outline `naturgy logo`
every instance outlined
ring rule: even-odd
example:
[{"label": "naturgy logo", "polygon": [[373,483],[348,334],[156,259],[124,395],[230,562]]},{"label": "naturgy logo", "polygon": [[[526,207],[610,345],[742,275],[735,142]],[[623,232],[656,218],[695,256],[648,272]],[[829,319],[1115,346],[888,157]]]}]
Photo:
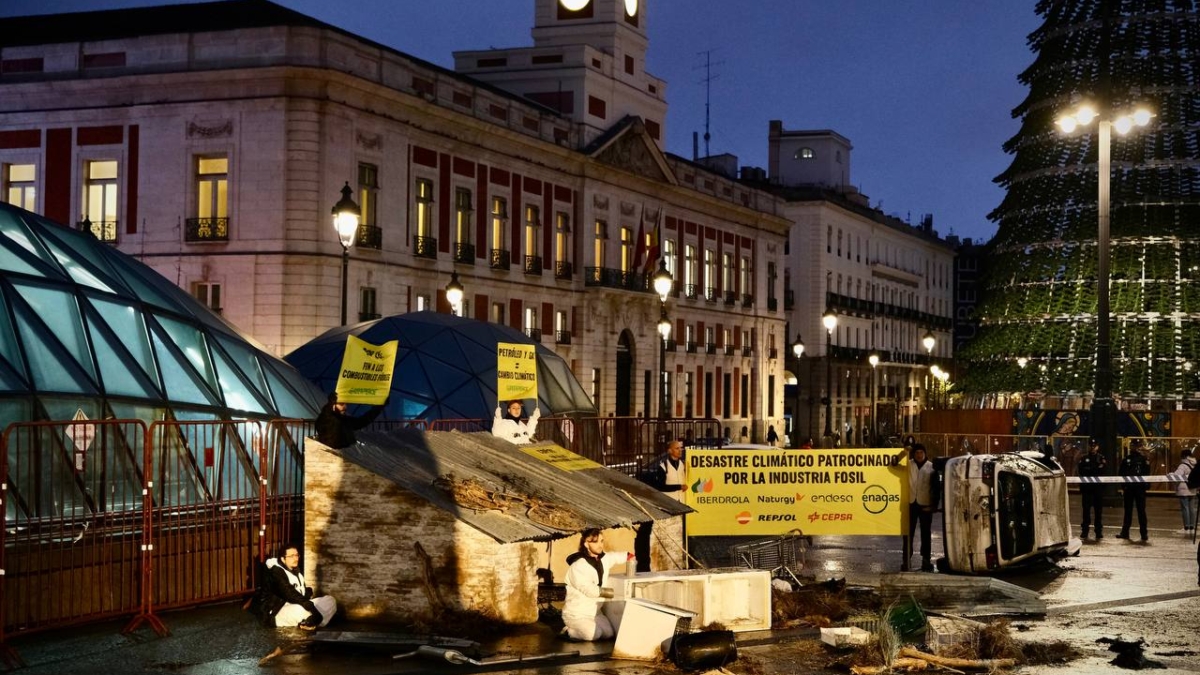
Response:
[{"label": "naturgy logo", "polygon": [[898,503],[900,499],[899,495],[892,494],[888,493],[886,489],[879,485],[870,485],[864,489],[862,497],[862,503],[865,510],[870,513],[878,515],[884,512],[890,503]]}]

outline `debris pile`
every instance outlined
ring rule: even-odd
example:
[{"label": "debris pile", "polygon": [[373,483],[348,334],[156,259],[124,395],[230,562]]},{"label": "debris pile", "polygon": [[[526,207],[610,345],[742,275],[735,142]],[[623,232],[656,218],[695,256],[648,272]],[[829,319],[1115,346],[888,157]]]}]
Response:
[{"label": "debris pile", "polygon": [[570,507],[541,499],[536,496],[499,489],[491,489],[475,478],[456,479],[452,474],[438,477],[434,482],[434,486],[445,492],[456,505],[478,511],[497,510],[503,512],[516,508],[525,508],[525,518],[541,525],[565,531],[581,530],[587,525],[586,521]]}]

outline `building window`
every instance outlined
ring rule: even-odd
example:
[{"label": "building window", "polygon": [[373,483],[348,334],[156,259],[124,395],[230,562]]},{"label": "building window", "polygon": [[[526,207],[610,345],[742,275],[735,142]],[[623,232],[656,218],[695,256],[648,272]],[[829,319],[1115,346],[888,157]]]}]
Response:
[{"label": "building window", "polygon": [[607,222],[600,220],[595,221],[594,236],[594,263],[597,268],[601,268],[605,267],[606,258],[605,253],[605,243],[608,237],[607,232]]},{"label": "building window", "polygon": [[740,400],[740,411],[742,418],[749,417],[749,376],[745,374],[741,375]]},{"label": "building window", "polygon": [[538,312],[536,307],[525,307],[524,314],[523,329],[526,335],[536,340],[540,340],[540,325],[538,322]]},{"label": "building window", "polygon": [[570,236],[571,232],[570,217],[567,213],[561,212],[556,213],[555,238],[555,260],[558,262],[569,262],[570,258]]},{"label": "building window", "polygon": [[359,321],[368,321],[380,318],[377,308],[376,299],[376,289],[372,287],[360,287],[360,307],[359,312],[360,314]]},{"label": "building window", "polygon": [[415,311],[427,311],[432,308],[429,296],[422,294],[415,295]]},{"label": "building window", "polygon": [[746,256],[741,257],[740,276],[740,286],[741,292],[745,295],[750,294],[752,289],[751,278],[751,273],[750,258]]},{"label": "building window", "polygon": [[696,254],[694,246],[689,244],[685,245],[684,260],[684,285],[691,291],[690,295],[694,295],[694,287],[696,284]]},{"label": "building window", "polygon": [[501,302],[493,302],[491,306],[490,321],[497,324],[505,325],[505,303]]},{"label": "building window", "polygon": [[684,417],[691,417],[693,414],[693,373],[687,370],[684,374],[684,408],[683,413]]},{"label": "building window", "polygon": [[601,370],[597,368],[591,368],[591,381],[590,385],[592,402],[596,405],[598,412],[600,407],[601,381]]},{"label": "building window", "polygon": [[768,375],[768,383],[767,402],[768,404],[767,417],[770,418],[775,416],[775,403],[776,399],[775,384],[775,375]]},{"label": "building window", "polygon": [[721,288],[726,291],[733,289],[733,259],[731,253],[722,253],[722,267]]},{"label": "building window", "polygon": [[222,309],[222,289],[220,283],[208,282],[198,282],[193,285],[193,296],[205,306],[214,312],[221,313]]},{"label": "building window", "polygon": [[540,255],[539,236],[541,223],[540,218],[540,208],[534,205],[527,205],[525,208],[525,235],[524,248],[526,256],[536,256]]},{"label": "building window", "polygon": [[717,280],[715,252],[710,249],[705,249],[704,254],[704,282],[708,290],[715,290]]},{"label": "building window", "polygon": [[32,164],[5,164],[3,168],[3,194],[4,200],[8,203],[31,212],[36,211],[36,166]]},{"label": "building window", "polygon": [[776,301],[776,281],[777,277],[776,264],[775,262],[767,262],[767,297],[769,303]]},{"label": "building window", "polygon": [[[669,239],[662,241],[663,258],[665,267],[672,276],[674,281],[678,282],[679,278],[677,268],[677,252],[676,241]],[[675,288],[679,287],[677,282]]]},{"label": "building window", "polygon": [[620,269],[623,273],[631,271],[634,265],[633,259],[635,243],[635,236],[631,227],[622,227],[620,231]]},{"label": "building window", "polygon": [[432,237],[433,209],[433,181],[423,178],[418,178],[415,183],[416,237]]},{"label": "building window", "polygon": [[463,244],[470,244],[471,240],[473,205],[471,190],[459,187],[455,191],[455,211],[456,243]]},{"label": "building window", "polygon": [[377,218],[378,183],[378,169],[376,165],[365,163],[359,163],[358,170],[359,203],[361,211],[360,224],[374,227],[378,225]]},{"label": "building window", "polygon": [[810,147],[803,147],[794,152],[794,159],[812,159],[814,156],[814,150]]},{"label": "building window", "polygon": [[102,241],[116,242],[117,237],[118,191],[118,162],[114,160],[94,160],[86,162],[84,175],[83,198],[84,211],[82,220],[88,221],[93,234]]}]

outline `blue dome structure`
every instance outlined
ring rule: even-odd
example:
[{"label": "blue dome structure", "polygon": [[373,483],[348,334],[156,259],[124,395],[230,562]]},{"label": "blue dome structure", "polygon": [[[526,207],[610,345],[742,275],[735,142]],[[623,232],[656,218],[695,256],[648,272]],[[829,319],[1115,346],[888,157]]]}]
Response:
[{"label": "blue dome structure", "polygon": [[0,382],[0,429],[14,422],[37,420],[69,420],[80,409],[91,419],[199,420],[315,418],[321,404],[320,393],[290,366],[266,352],[194,298],[150,268],[81,231],[62,226],[33,213],[0,202]]},{"label": "blue dome structure", "polygon": [[334,392],[348,335],[353,335],[377,346],[392,340],[399,340],[390,398],[385,416],[392,419],[477,419],[490,421],[497,405],[496,372],[497,342],[531,344],[537,347],[539,405],[543,415],[595,415],[595,406],[560,356],[511,327],[439,313],[424,311],[388,317],[352,326],[334,328],[287,355],[285,359],[325,392]]}]

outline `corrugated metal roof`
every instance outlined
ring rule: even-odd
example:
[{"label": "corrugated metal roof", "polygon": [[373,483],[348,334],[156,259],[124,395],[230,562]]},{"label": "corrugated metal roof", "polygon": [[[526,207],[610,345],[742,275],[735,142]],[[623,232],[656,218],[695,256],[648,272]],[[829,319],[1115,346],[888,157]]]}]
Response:
[{"label": "corrugated metal roof", "polygon": [[[568,471],[530,455],[521,449],[546,445],[515,446],[488,433],[432,432],[410,429],[397,429],[389,431],[360,431],[357,444],[337,451],[308,438],[307,452],[329,451],[418,495],[502,543],[562,538],[591,527],[607,528],[669,518],[691,512],[691,508],[622,473],[602,467]],[[508,502],[507,509],[474,509],[458,504],[446,484],[466,482],[487,491],[499,505]],[[489,496],[477,489],[475,493],[485,498]]]}]

